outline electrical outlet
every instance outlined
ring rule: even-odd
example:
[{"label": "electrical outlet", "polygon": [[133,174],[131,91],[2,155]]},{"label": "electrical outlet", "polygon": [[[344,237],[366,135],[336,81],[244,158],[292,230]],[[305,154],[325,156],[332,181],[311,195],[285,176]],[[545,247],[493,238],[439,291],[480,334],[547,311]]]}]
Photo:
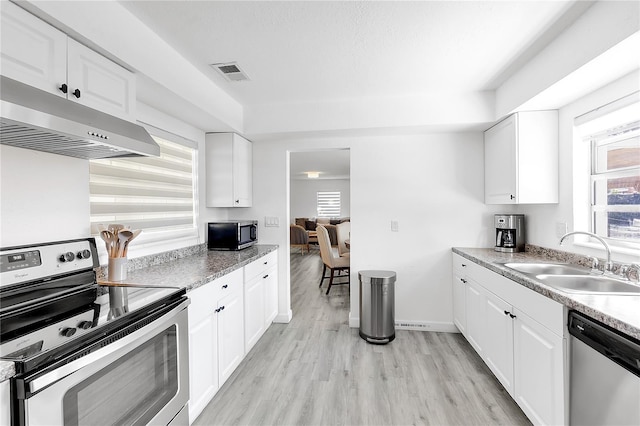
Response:
[{"label": "electrical outlet", "polygon": [[565,222],[556,222],[556,237],[559,238],[560,238],[567,233],[567,223]]},{"label": "electrical outlet", "polygon": [[391,231],[394,232],[399,232],[399,225],[397,220],[392,220],[391,223]]}]

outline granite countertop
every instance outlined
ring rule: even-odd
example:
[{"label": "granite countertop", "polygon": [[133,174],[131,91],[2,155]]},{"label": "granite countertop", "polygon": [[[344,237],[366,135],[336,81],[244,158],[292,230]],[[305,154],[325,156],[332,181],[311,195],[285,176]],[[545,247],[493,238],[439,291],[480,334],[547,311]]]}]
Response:
[{"label": "granite countertop", "polygon": [[[232,272],[250,263],[267,254],[277,250],[278,245],[257,245],[238,251],[213,251],[201,250],[186,256],[168,260],[161,260],[154,264],[128,271],[126,284],[151,286],[185,288],[187,292]],[[7,380],[15,375],[14,362],[0,360],[0,382]]]},{"label": "granite countertop", "polygon": [[277,249],[278,245],[256,245],[239,251],[208,251],[137,269],[128,271],[124,284],[166,287],[174,287],[185,288],[189,291],[194,289],[234,271]]},{"label": "granite countertop", "polygon": [[458,248],[454,247],[451,251],[484,267],[564,305],[610,326],[615,329],[640,340],[640,296],[630,295],[605,295],[568,293],[546,285],[531,277],[508,268],[501,264],[509,262],[549,262],[580,263],[567,258],[559,258],[544,252],[501,253],[495,251],[491,248]]}]

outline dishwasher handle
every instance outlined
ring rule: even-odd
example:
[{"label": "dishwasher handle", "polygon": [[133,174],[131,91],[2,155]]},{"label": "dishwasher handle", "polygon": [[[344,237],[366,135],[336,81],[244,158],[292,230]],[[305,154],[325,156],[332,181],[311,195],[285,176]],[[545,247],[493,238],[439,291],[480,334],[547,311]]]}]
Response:
[{"label": "dishwasher handle", "polygon": [[628,336],[606,325],[575,311],[569,311],[568,325],[569,333],[575,338],[583,342],[590,347],[638,377],[640,377],[640,341],[630,336]]}]

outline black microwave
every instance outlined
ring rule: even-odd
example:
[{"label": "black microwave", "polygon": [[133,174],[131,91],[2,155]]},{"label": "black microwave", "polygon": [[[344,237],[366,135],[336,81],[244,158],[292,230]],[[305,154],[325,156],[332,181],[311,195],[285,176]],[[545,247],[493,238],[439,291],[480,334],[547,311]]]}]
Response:
[{"label": "black microwave", "polygon": [[240,250],[256,244],[258,240],[257,235],[258,221],[250,220],[228,220],[226,221],[209,222],[207,225],[207,244],[209,250]]}]

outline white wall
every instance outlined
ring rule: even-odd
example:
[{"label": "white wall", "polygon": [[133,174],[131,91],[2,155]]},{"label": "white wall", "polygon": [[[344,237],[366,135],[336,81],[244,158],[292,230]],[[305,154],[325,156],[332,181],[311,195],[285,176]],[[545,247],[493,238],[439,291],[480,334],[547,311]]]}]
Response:
[{"label": "white wall", "polygon": [[296,217],[317,217],[317,191],[340,191],[341,195],[341,217],[350,217],[350,179],[292,179],[290,185],[290,201],[291,205],[290,214],[290,222],[294,223]]},{"label": "white wall", "polygon": [[87,237],[90,232],[89,183],[88,174],[89,164],[86,160],[8,146],[0,144],[0,247],[5,247]]},{"label": "white wall", "polygon": [[[280,276],[279,320],[287,321],[290,303],[289,260],[287,253],[289,234],[286,224],[289,220],[289,207],[287,197],[289,151],[340,148],[351,148],[351,241],[352,282],[350,324],[357,327],[359,316],[358,270],[385,269],[396,271],[396,320],[438,330],[453,331],[451,299],[451,246],[490,247],[493,233],[493,214],[501,211],[500,207],[484,205],[482,133],[475,133],[411,136],[310,139],[254,143],[254,158],[261,160],[254,162],[254,206],[243,213],[249,216],[279,216],[281,227],[260,229],[262,243],[280,244],[279,272]],[[390,220],[399,221],[399,232],[391,232]]]},{"label": "white wall", "polygon": [[[585,150],[580,150],[573,144],[582,144],[582,141],[574,141],[574,119],[579,116],[636,91],[640,90],[640,72],[636,71],[583,97],[560,109],[559,114],[559,203],[552,205],[534,205],[520,206],[518,210],[526,215],[527,241],[532,244],[603,258],[605,253],[599,244],[589,247],[573,245],[570,241],[559,247],[559,237],[556,233],[555,226],[556,222],[567,223],[569,231],[578,230],[588,230],[584,224],[588,219],[589,210],[588,197],[589,184],[587,180],[574,182],[574,173],[580,167],[583,173],[588,173],[589,167],[589,158],[585,154]],[[614,252],[613,259],[622,262],[638,262],[638,254]],[[587,200],[574,209],[574,199]],[[582,223],[573,222],[577,216]]]}]

